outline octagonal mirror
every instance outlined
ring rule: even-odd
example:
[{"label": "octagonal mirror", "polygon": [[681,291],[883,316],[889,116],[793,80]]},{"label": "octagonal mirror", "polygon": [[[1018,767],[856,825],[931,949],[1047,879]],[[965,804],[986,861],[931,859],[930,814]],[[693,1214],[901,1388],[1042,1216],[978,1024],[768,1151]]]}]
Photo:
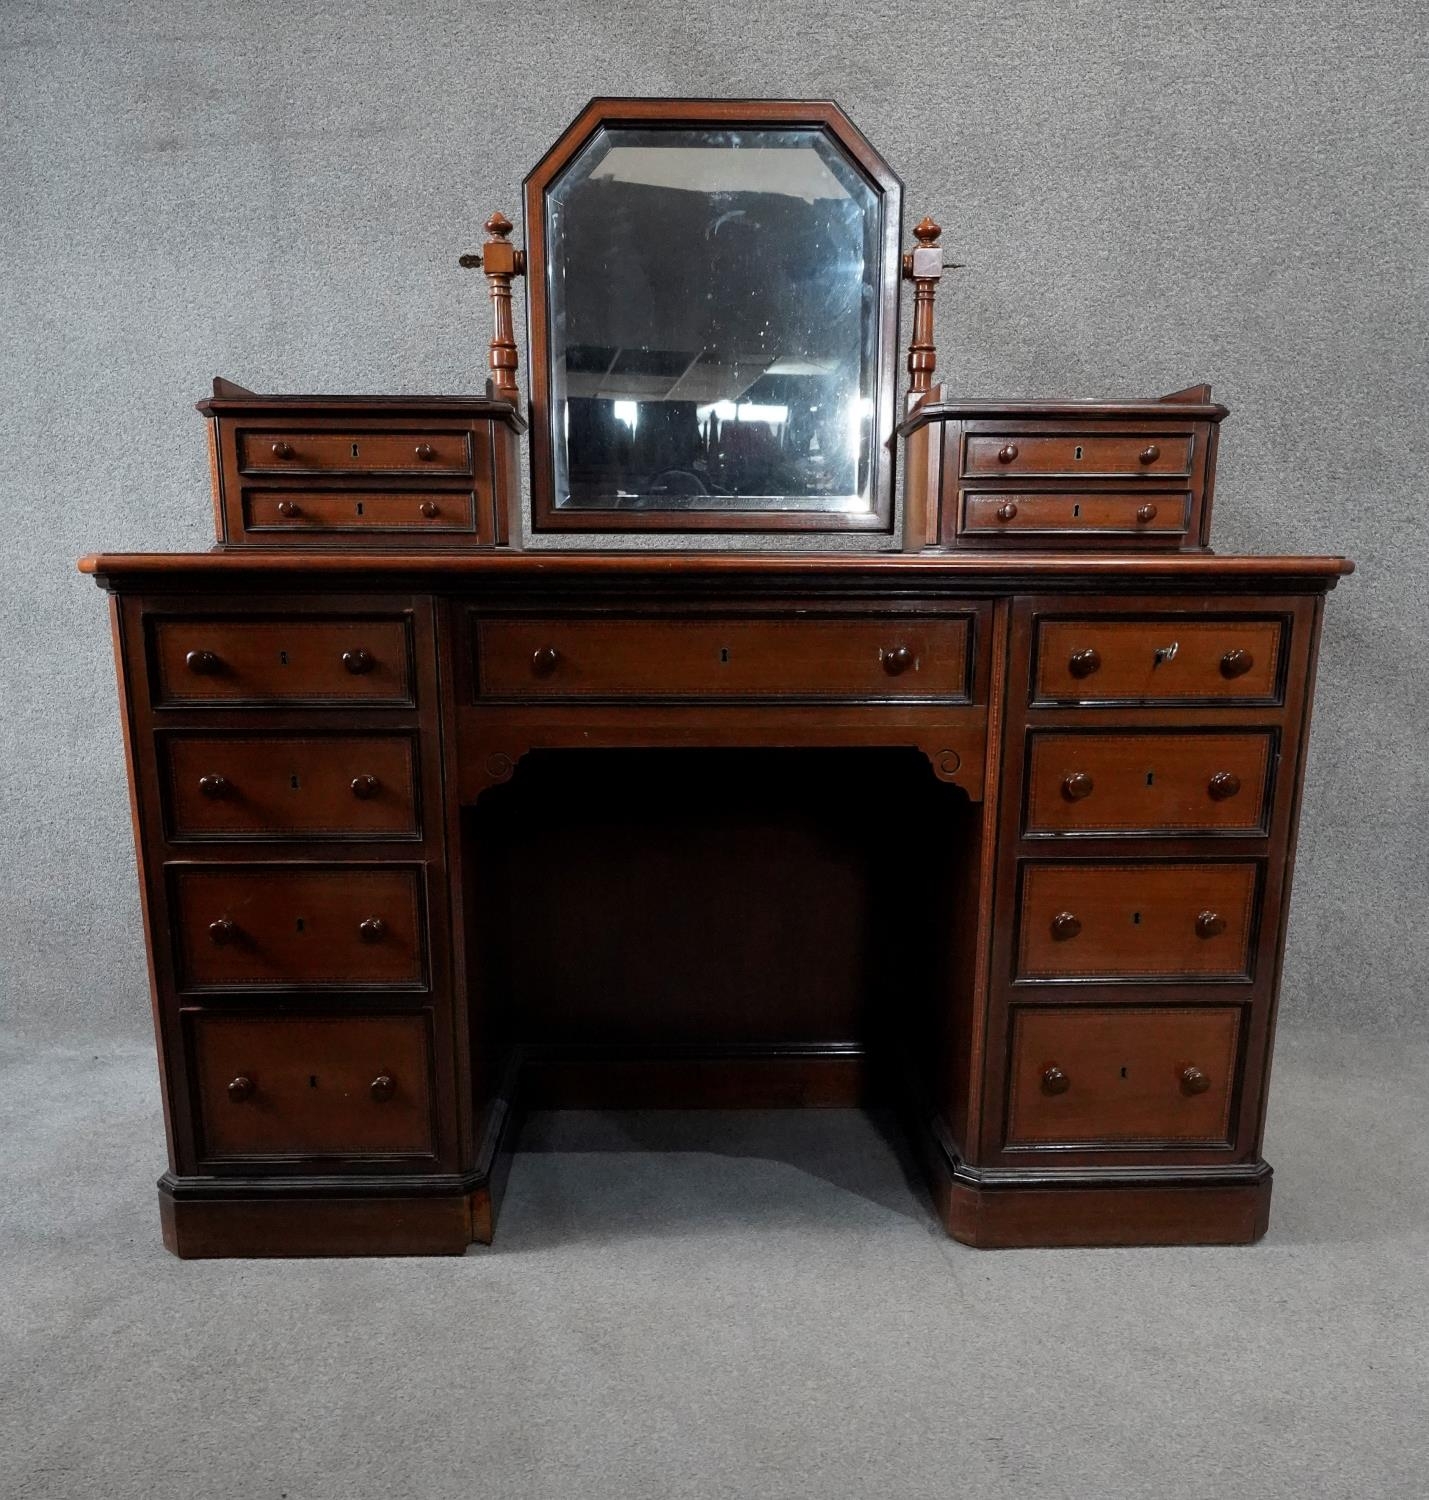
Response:
[{"label": "octagonal mirror", "polygon": [[891,531],[891,468],[887,440],[892,427],[900,188],[888,168],[835,105],[806,102],[596,100],[588,107],[526,181],[526,227],[532,360],[533,524],[535,531]]}]

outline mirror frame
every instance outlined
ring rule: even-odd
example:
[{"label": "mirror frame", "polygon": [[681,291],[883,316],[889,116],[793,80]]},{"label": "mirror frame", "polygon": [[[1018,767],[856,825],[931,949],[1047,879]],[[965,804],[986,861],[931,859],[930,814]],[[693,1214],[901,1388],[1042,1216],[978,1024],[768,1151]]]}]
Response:
[{"label": "mirror frame", "polygon": [[[591,101],[526,177],[523,187],[528,335],[530,355],[532,532],[664,533],[893,532],[893,433],[897,374],[898,300],[901,271],[901,181],[843,111],[832,101],[626,98],[602,96]],[[545,195],[550,186],[602,127],[628,126],[721,129],[785,127],[821,128],[862,173],[877,196],[881,212],[878,323],[875,346],[873,448],[870,458],[871,510],[853,514],[830,511],[682,511],[675,508],[628,510],[559,507],[556,502],[554,445],[551,431],[553,362],[550,340]]]}]

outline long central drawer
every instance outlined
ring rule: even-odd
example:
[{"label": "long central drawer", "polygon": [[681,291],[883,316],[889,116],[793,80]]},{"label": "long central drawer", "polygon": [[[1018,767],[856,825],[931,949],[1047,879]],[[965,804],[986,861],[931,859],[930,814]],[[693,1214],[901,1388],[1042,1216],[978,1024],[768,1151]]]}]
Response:
[{"label": "long central drawer", "polygon": [[538,700],[585,698],[752,697],[969,700],[971,621],[970,615],[910,615],[877,619],[587,619],[485,618],[474,621],[473,655],[478,696]]}]

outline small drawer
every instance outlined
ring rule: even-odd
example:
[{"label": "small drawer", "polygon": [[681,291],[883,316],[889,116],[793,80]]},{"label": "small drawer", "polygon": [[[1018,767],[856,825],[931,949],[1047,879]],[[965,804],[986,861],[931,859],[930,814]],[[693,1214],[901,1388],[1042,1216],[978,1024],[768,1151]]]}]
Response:
[{"label": "small drawer", "polygon": [[1248,979],[1257,887],[1257,866],[1249,862],[1189,864],[1026,864],[1023,868],[1016,978],[1023,980],[1130,979]]},{"label": "small drawer", "polygon": [[1276,620],[1216,619],[1171,616],[1139,620],[1042,618],[1037,625],[1033,702],[1053,704],[1218,702],[1266,704],[1278,701],[1284,624]]},{"label": "small drawer", "polygon": [[225,988],[424,986],[426,966],[419,870],[411,867],[237,867],[179,868],[172,873],[180,987],[188,991]]},{"label": "small drawer", "polygon": [[1237,1073],[1241,1010],[1237,1007],[1169,1007],[1020,1009],[1016,1013],[1013,1031],[1007,1143],[1010,1147],[1128,1145],[1132,1143],[1221,1146],[1230,1144],[1231,1109]]},{"label": "small drawer", "polygon": [[232,705],[286,702],[347,704],[376,703],[410,705],[413,701],[408,623],[403,619],[259,621],[165,617],[152,623],[155,699],[159,703]]},{"label": "small drawer", "polygon": [[243,738],[187,735],[162,738],[169,826],[174,838],[416,838],[419,834],[413,740],[408,737],[285,737]]},{"label": "small drawer", "polygon": [[466,474],[472,472],[473,462],[470,434],[464,431],[396,432],[325,432],[269,430],[241,430],[236,434],[239,469],[244,472],[392,473],[397,472]]},{"label": "small drawer", "polygon": [[1273,741],[1270,733],[1130,733],[1100,734],[1033,732],[1030,738],[1025,827],[1028,835],[1222,833],[1263,834]]},{"label": "small drawer", "polygon": [[1007,473],[1061,478],[1112,477],[1132,474],[1190,476],[1193,441],[1191,434],[1093,434],[1073,432],[1064,434],[1030,434],[970,435],[965,442],[963,473],[972,477]]},{"label": "small drawer", "polygon": [[190,1018],[201,1157],[210,1160],[227,1158],[382,1155],[431,1156],[434,1140],[428,1023],[425,1015],[241,1016],[201,1014]]},{"label": "small drawer", "polygon": [[962,533],[984,536],[1085,535],[1179,539],[1188,532],[1191,509],[1190,492],[1166,493],[1046,491],[970,492],[964,492]]},{"label": "small drawer", "polygon": [[315,490],[245,489],[242,496],[245,534],[273,531],[287,535],[310,534],[422,533],[439,532],[471,533],[476,529],[476,496],[471,491]]},{"label": "small drawer", "polygon": [[654,697],[730,698],[751,697],[968,700],[971,623],[966,616],[908,617],[875,620],[592,620],[486,619],[475,622],[475,659],[479,695],[532,699]]}]

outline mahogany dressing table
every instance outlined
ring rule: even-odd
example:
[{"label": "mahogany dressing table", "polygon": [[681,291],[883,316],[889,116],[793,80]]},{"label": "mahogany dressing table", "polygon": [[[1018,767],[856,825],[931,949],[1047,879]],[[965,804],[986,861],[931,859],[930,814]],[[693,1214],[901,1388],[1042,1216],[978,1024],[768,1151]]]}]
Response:
[{"label": "mahogany dressing table", "polygon": [[[519,1107],[896,1105],[950,1234],[972,1246],[1248,1243],[1267,1228],[1272,1171],[1259,1155],[1323,596],[1352,565],[1336,557],[1218,557],[1208,549],[1221,407],[1201,385],[1153,401],[961,402],[934,385],[933,304],[944,255],[928,219],[901,255],[898,179],[836,106],[811,102],[594,100],[527,178],[524,252],[498,214],[482,256],[496,321],[482,397],[264,397],[219,379],[207,401],[218,547],[201,555],[98,555],[80,563],[110,593],[171,1167],[159,1183],[164,1242],[179,1256],[450,1253],[491,1238]],[[511,281],[524,274],[529,297],[531,495],[522,503]],[[899,283],[915,291],[909,395],[896,420]]]}]

